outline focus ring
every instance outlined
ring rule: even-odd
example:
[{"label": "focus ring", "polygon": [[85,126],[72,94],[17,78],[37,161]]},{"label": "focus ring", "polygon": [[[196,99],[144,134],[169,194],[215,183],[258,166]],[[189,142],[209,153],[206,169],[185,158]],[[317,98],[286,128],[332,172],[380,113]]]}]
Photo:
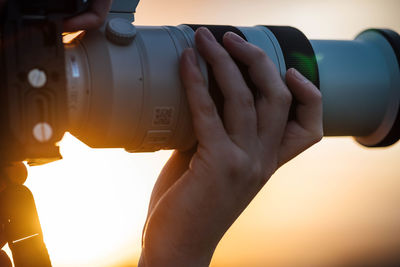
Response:
[{"label": "focus ring", "polygon": [[[234,32],[245,40],[247,41],[247,39],[243,33],[237,28],[232,26],[220,25],[196,25],[190,24],[186,26],[189,26],[194,31],[201,27],[207,28],[214,36],[217,41],[223,46],[223,36],[228,32]],[[223,113],[224,102],[224,98],[222,93],[215,78],[211,67],[208,65],[209,88],[209,92],[217,108],[219,114],[221,118],[224,118]],[[240,62],[235,61],[245,81],[252,93],[255,99],[259,96],[259,92],[250,77],[247,66],[246,66]]]},{"label": "focus ring", "polygon": [[264,26],[272,32],[275,36],[278,41],[283,54],[285,59],[286,69],[295,68],[300,72],[308,79],[318,88],[320,87],[319,73],[318,68],[316,56],[311,44],[307,38],[302,32],[295,28],[286,26]]},{"label": "focus ring", "polygon": [[243,38],[243,39],[247,40],[243,33],[237,28],[232,26],[222,25],[204,25],[190,24],[186,24],[194,31],[196,31],[198,28],[203,27],[207,28],[214,36],[218,42],[222,45],[224,44],[222,43],[224,34],[228,32],[233,32],[237,34]]}]

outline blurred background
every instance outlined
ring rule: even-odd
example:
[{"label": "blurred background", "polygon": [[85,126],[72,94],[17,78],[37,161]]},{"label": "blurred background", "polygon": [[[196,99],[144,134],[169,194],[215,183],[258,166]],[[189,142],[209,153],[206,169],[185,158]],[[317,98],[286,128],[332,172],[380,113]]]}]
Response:
[{"label": "blurred background", "polygon": [[[227,233],[216,250],[211,266],[297,266],[400,266],[400,143],[385,149],[365,149],[350,138],[325,138],[321,142],[280,169]],[[121,267],[136,266],[140,251],[140,238],[151,190],[159,172],[171,153],[167,151],[145,154],[129,154],[120,149],[92,150],[67,133],[60,145],[64,160],[43,166],[29,168],[28,186],[34,193],[46,241],[54,267]],[[390,28],[400,33],[400,0],[282,0],[278,1],[266,0],[142,0],[137,10],[136,25],[177,25],[183,23],[247,25],[265,24],[294,26],[300,29],[311,39],[352,39],[364,29],[374,27]]]}]

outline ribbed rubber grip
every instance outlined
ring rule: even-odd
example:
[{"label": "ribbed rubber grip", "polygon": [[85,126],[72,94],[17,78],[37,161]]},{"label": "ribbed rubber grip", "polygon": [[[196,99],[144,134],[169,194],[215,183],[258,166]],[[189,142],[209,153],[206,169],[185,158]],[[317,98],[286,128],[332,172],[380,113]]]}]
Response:
[{"label": "ribbed rubber grip", "polygon": [[[247,41],[247,39],[241,31],[237,28],[232,26],[220,25],[196,25],[190,24],[192,25],[186,25],[190,27],[195,31],[201,27],[205,27],[209,29],[219,43],[223,46],[223,37],[225,33],[229,32],[233,32],[237,34]],[[221,118],[224,118],[223,114],[224,98],[216,80],[215,79],[214,75],[210,66],[208,66],[209,87],[209,91],[211,96],[215,103],[219,114]],[[259,93],[256,87],[252,81],[248,72],[248,68],[243,64],[236,61],[236,63],[243,76],[244,79],[252,93],[255,98],[258,97]]]},{"label": "ribbed rubber grip", "polygon": [[284,58],[287,70],[291,68],[296,68],[300,72],[307,78],[319,89],[320,84],[318,67],[315,53],[307,37],[299,30],[295,28],[286,26],[263,26],[270,30],[274,35],[278,41],[282,51]]}]

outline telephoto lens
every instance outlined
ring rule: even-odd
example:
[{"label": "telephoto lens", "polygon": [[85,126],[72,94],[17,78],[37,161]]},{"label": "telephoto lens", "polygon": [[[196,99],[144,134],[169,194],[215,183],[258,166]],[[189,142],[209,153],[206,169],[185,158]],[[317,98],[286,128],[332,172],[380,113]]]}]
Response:
[{"label": "telephoto lens", "polygon": [[[179,75],[179,57],[186,48],[195,47],[194,38],[195,30],[201,26],[209,28],[218,41],[222,42],[222,36],[229,31],[233,31],[249,42],[263,49],[275,64],[283,80],[288,69],[293,67],[297,69],[320,89],[323,97],[323,123],[325,136],[354,136],[360,144],[370,147],[380,147],[392,145],[400,138],[399,106],[400,92],[400,37],[395,31],[380,29],[372,29],[362,32],[353,40],[309,40],[299,29],[283,26],[265,26],[243,27],[201,25],[190,25],[150,27],[146,26],[133,26],[130,21],[122,17],[110,16],[104,26],[99,30],[87,32],[85,36],[66,46],[66,60],[68,83],[68,99],[71,133],[90,146],[97,148],[120,147],[132,152],[144,152],[162,149],[188,149],[196,143],[192,128],[190,114],[183,87]],[[198,59],[201,70],[216,104],[221,107],[223,103],[218,87],[205,61],[198,54]],[[241,68],[245,79],[248,75],[246,68]]]}]

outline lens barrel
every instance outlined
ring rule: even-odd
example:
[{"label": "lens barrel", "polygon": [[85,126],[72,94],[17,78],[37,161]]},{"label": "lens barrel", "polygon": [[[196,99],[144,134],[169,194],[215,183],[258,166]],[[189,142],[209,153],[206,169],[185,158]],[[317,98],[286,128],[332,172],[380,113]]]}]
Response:
[{"label": "lens barrel", "polygon": [[[184,89],[179,76],[179,57],[186,48],[195,47],[194,38],[195,30],[202,26],[207,27],[221,44],[224,33],[231,31],[263,49],[275,64],[284,81],[287,69],[296,68],[320,89],[323,97],[323,120],[325,136],[354,136],[359,143],[371,147],[381,147],[393,144],[400,138],[399,102],[400,96],[400,36],[391,30],[366,30],[354,40],[310,40],[300,31],[292,27],[280,26],[266,26],[242,27],[207,25],[181,25],[177,27],[151,27],[141,26],[135,27],[135,35],[132,41],[126,44],[114,42],[112,38],[107,38],[107,27],[88,33],[85,37],[66,48],[71,126],[71,132],[92,147],[122,147],[129,151],[153,151],[161,149],[187,149],[195,144],[190,115]],[[223,107],[223,98],[209,65],[197,54],[201,70],[220,113]],[[257,89],[252,83],[245,66],[237,63],[254,96],[258,93]]]},{"label": "lens barrel", "polygon": [[[379,34],[385,38],[392,48],[397,60],[399,72],[400,70],[400,35],[392,30],[386,29],[370,29],[360,34],[361,37],[363,33],[371,32]],[[378,143],[370,146],[373,147],[384,147],[392,145],[396,143],[400,138],[400,105],[398,106],[396,118],[391,129],[384,139]],[[396,90],[400,91],[400,86],[398,86]]]}]

